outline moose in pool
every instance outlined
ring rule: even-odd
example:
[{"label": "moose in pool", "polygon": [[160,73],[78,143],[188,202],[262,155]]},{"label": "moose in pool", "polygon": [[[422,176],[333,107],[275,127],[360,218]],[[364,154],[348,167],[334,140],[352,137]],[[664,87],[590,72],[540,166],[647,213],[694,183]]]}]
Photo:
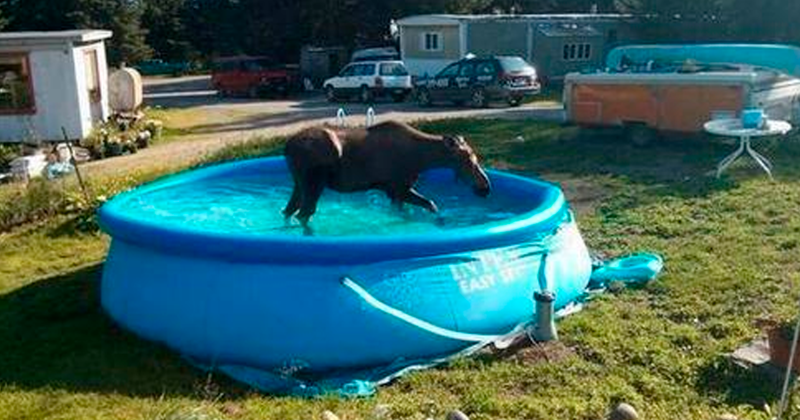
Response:
[{"label": "moose in pool", "polygon": [[325,188],[345,193],[375,189],[384,191],[393,204],[399,208],[405,203],[419,206],[433,213],[439,212],[436,204],[416,191],[414,187],[421,172],[438,168],[452,168],[458,178],[471,183],[475,194],[482,197],[489,196],[491,184],[474,151],[462,136],[452,135],[431,135],[418,130],[404,123],[393,121],[386,121],[367,128],[341,128],[324,125],[303,130],[289,138],[285,147],[284,154],[294,182],[293,192],[282,214],[288,219],[295,215],[309,234],[308,222],[315,212],[320,196]]}]

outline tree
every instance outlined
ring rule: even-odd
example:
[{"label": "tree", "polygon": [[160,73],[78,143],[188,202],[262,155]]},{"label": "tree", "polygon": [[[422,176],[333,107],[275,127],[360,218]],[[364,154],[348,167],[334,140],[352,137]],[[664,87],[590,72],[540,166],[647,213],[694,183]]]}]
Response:
[{"label": "tree", "polygon": [[6,29],[17,31],[33,30],[38,31],[80,29],[109,29],[115,34],[109,42],[108,57],[110,63],[116,65],[123,61],[135,62],[148,57],[151,52],[144,39],[145,32],[140,25],[142,5],[138,0],[0,0],[0,9],[8,12],[10,22]]},{"label": "tree", "polygon": [[739,41],[774,42],[800,44],[800,2],[796,1],[770,0],[731,0],[727,8],[730,14],[734,29],[732,38]]},{"label": "tree", "polygon": [[144,8],[141,23],[142,27],[147,28],[146,42],[154,51],[156,57],[166,60],[185,61],[197,58],[198,53],[193,43],[187,28],[191,15],[190,6],[186,0],[144,0]]},{"label": "tree", "polygon": [[727,37],[726,4],[727,0],[698,0],[694,1],[676,0],[617,0],[617,9],[622,12],[640,16],[637,31],[646,40],[656,42],[705,42],[722,41]]}]

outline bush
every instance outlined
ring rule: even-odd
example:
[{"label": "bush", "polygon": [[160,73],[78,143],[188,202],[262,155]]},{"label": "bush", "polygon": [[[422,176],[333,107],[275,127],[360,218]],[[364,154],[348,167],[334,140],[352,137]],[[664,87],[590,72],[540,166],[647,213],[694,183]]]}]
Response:
[{"label": "bush", "polygon": [[5,231],[15,226],[40,220],[57,214],[64,204],[66,196],[62,188],[57,184],[49,182],[42,178],[37,178],[28,183],[27,187],[11,193],[9,197],[0,204],[0,231]]},{"label": "bush", "polygon": [[0,172],[6,172],[10,170],[10,164],[13,160],[21,155],[21,149],[19,145],[13,144],[0,144]]},{"label": "bush", "polygon": [[0,203],[0,233],[21,225],[38,221],[58,215],[69,216],[73,217],[75,229],[82,232],[96,232],[99,227],[96,220],[97,209],[110,197],[162,175],[161,173],[149,173],[109,178],[89,183],[87,196],[77,185],[67,185],[60,183],[55,183],[42,178],[33,179],[26,187],[10,193],[8,198]]},{"label": "bush", "polygon": [[[96,232],[99,228],[96,218],[97,209],[109,198],[126,190],[166,174],[161,171],[141,174],[131,174],[118,177],[88,180],[88,197],[75,183],[55,183],[42,178],[33,179],[29,184],[7,194],[7,199],[0,201],[0,232],[7,231],[22,224],[34,222],[58,215],[72,217],[71,229],[81,232]],[[204,158],[201,165],[279,154],[286,138],[273,138],[257,137],[247,142],[227,147]],[[118,142],[111,149],[102,148],[104,154],[109,150],[115,153],[122,153],[125,147],[136,147],[135,141],[132,145],[124,146]],[[93,136],[84,145],[98,138]],[[182,168],[173,168],[177,171]]]}]

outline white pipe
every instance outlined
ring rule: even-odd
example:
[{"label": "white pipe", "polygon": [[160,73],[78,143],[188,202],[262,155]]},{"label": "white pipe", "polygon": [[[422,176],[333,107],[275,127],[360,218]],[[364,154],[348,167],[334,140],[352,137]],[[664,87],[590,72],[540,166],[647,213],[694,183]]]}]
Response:
[{"label": "white pipe", "polygon": [[798,342],[798,338],[800,335],[800,316],[799,316],[795,327],[793,339],[788,363],[784,380],[780,403],[777,415],[776,420],[781,420],[788,402],[788,388],[792,372],[794,362],[794,358]]},{"label": "white pipe", "polygon": [[366,118],[366,126],[369,127],[373,125],[374,125],[375,119],[375,113],[374,108],[370,107],[367,109]]},{"label": "white pipe", "polygon": [[337,112],[337,116],[336,117],[337,121],[337,125],[340,127],[344,127],[345,123],[345,118],[346,114],[343,108],[339,108]]}]

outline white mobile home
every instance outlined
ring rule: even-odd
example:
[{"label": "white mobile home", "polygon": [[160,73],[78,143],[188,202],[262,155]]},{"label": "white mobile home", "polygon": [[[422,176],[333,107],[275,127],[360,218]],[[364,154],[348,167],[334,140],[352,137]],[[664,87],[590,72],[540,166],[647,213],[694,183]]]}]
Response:
[{"label": "white mobile home", "polygon": [[520,15],[453,15],[436,14],[406,17],[397,21],[402,59],[411,73],[418,76],[433,75],[450,63],[470,53],[477,55],[514,55],[522,57],[535,65],[541,77],[553,79],[559,79],[567,73],[602,64],[606,53],[616,45],[634,40],[634,28],[629,24],[635,21],[629,15],[611,14],[542,14]]},{"label": "white mobile home", "polygon": [[80,139],[89,134],[95,123],[106,120],[109,114],[107,79],[108,75],[104,40],[111,37],[112,32],[96,30],[74,30],[54,32],[18,32],[0,33],[0,142],[20,142],[36,140],[50,141],[62,138],[62,126],[70,139]]}]

